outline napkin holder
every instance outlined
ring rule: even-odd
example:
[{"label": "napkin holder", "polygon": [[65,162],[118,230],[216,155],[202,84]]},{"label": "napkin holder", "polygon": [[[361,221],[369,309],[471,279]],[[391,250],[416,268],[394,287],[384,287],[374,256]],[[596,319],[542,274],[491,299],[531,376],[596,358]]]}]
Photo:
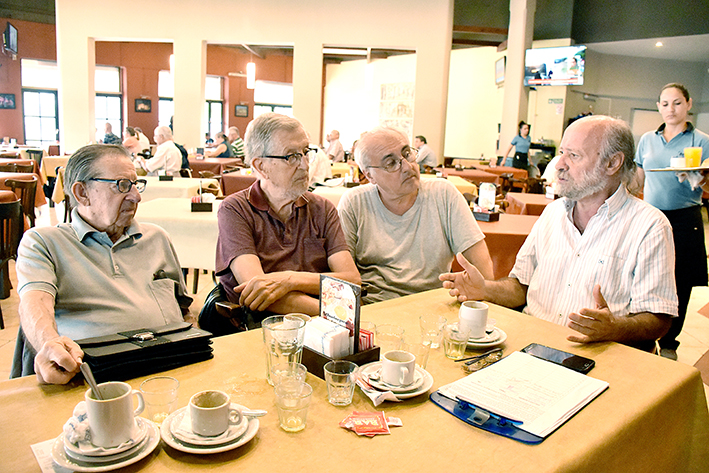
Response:
[{"label": "napkin holder", "polygon": [[474,216],[477,221],[492,222],[499,221],[500,216],[500,212],[473,212]]},{"label": "napkin holder", "polygon": [[[308,372],[324,380],[324,365],[333,359],[304,346],[302,356],[302,364],[306,366]],[[377,345],[370,349],[346,356],[342,360],[350,361],[360,366],[373,362],[378,361],[380,357],[380,349]]]},{"label": "napkin holder", "polygon": [[191,205],[191,212],[212,212],[212,203],[210,202],[192,202]]},{"label": "napkin holder", "polygon": [[360,184],[357,182],[345,182],[344,185],[345,188],[349,188],[358,187]]},{"label": "napkin holder", "polygon": [[158,175],[159,181],[173,181],[174,177],[175,176],[169,175]]}]

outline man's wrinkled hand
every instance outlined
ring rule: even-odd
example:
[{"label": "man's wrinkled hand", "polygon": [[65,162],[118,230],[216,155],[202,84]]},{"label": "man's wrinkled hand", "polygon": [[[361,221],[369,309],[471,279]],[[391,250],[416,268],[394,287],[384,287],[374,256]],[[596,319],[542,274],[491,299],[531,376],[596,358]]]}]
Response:
[{"label": "man's wrinkled hand", "polygon": [[584,308],[577,313],[573,313],[569,315],[568,327],[580,333],[582,335],[568,335],[567,340],[574,342],[585,343],[599,341],[612,341],[617,331],[616,326],[617,319],[610,311],[600,289],[600,285],[596,284],[593,289],[593,296],[595,303],[595,309]]},{"label": "man's wrinkled hand", "polygon": [[64,336],[59,337],[45,342],[35,357],[35,372],[40,383],[55,384],[67,384],[80,370],[80,364],[83,356],[83,352],[79,346],[72,340]]},{"label": "man's wrinkled hand", "polygon": [[449,290],[449,294],[460,302],[468,300],[482,300],[485,296],[485,282],[484,278],[478,269],[465,258],[461,253],[457,253],[456,258],[465,271],[454,273],[444,273],[439,276],[439,280],[443,281],[443,287]]},{"label": "man's wrinkled hand", "polygon": [[264,311],[291,291],[290,279],[289,272],[274,272],[257,276],[248,281],[237,286],[233,289],[236,293],[240,293],[239,305],[246,306],[255,311]]}]

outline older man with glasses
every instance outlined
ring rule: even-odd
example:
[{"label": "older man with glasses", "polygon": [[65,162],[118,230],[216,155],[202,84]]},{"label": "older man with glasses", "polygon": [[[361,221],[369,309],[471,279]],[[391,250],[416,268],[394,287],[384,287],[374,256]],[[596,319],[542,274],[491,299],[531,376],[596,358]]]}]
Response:
[{"label": "older man with glasses", "polygon": [[398,130],[390,128],[377,128],[361,136],[355,151],[355,160],[370,183],[344,193],[338,208],[347,242],[368,292],[365,302],[375,302],[440,287],[439,275],[441,271],[448,272],[455,255],[461,251],[488,279],[493,277],[492,264],[484,238],[464,198],[453,185],[443,179],[420,179],[416,149],[409,146],[407,137]]},{"label": "older man with glasses", "polygon": [[246,326],[259,325],[261,320],[272,313],[282,314],[294,312],[316,315],[319,310],[319,277],[323,273],[359,284],[360,278],[347,247],[336,210],[331,202],[307,191],[309,180],[308,169],[311,150],[306,132],[299,120],[274,113],[266,113],[250,122],[245,134],[246,158],[258,180],[251,187],[231,195],[224,200],[218,212],[219,234],[217,245],[216,268],[228,300],[243,307]]},{"label": "older man with glasses", "polygon": [[69,159],[65,174],[64,190],[72,202],[72,222],[51,227],[35,227],[26,232],[20,244],[16,266],[18,282],[20,324],[26,340],[24,358],[13,363],[13,377],[35,372],[42,383],[66,384],[78,371],[83,353],[74,340],[163,325],[182,321],[192,300],[188,296],[177,256],[166,232],[155,225],[135,222],[134,217],[147,181],[137,178],[134,166],[126,149],[121,146],[97,144],[83,147]]}]

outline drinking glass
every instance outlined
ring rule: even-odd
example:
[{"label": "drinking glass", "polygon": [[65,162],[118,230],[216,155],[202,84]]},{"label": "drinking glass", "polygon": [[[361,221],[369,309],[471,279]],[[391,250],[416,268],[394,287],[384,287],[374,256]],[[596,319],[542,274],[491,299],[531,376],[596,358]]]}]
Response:
[{"label": "drinking glass", "polygon": [[281,363],[287,363],[291,362],[300,363],[302,358],[302,354],[305,330],[305,323],[304,319],[298,316],[284,315],[279,315],[266,318],[262,322],[264,346],[266,351],[267,373],[267,377],[269,384],[274,385],[271,375],[271,371],[274,365]]},{"label": "drinking glass", "polygon": [[271,367],[271,380],[273,381],[273,385],[276,386],[282,382],[293,381],[303,383],[305,382],[307,374],[307,369],[304,364],[293,362],[289,362],[287,363],[279,363]]},{"label": "drinking glass", "polygon": [[306,425],[308,408],[311,400],[312,392],[312,387],[306,383],[300,383],[291,381],[281,383],[275,387],[276,404],[278,412],[279,424],[282,429],[288,432],[298,432],[304,429]]},{"label": "drinking glass", "polygon": [[159,425],[175,410],[178,399],[178,395],[179,381],[173,377],[163,376],[155,376],[147,379],[141,383],[140,389],[146,405],[147,417],[151,420]]},{"label": "drinking glass", "polygon": [[457,323],[453,324],[445,325],[443,338],[444,344],[444,352],[446,357],[456,360],[464,357],[470,332],[467,327],[462,327]]},{"label": "drinking glass", "polygon": [[424,339],[424,341],[430,345],[431,349],[437,349],[440,345],[442,336],[442,332],[447,320],[445,317],[435,314],[427,314],[420,317],[421,334]]},{"label": "drinking glass", "polygon": [[404,330],[403,328],[397,325],[389,324],[381,324],[376,327],[375,344],[380,347],[380,356],[382,356],[389,351],[396,350],[400,350],[403,342]]},{"label": "drinking glass", "polygon": [[427,363],[429,357],[431,346],[430,342],[418,335],[407,335],[402,349],[414,355],[416,359],[416,365],[423,369],[426,369]]},{"label": "drinking glass", "polygon": [[358,366],[353,362],[342,360],[333,360],[324,365],[324,370],[328,392],[328,401],[332,404],[338,406],[345,406],[351,404],[355,385],[355,377]]}]

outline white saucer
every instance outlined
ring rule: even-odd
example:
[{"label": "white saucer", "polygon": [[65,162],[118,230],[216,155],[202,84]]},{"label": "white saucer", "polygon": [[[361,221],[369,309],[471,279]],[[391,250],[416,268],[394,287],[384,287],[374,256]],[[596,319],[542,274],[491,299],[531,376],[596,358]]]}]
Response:
[{"label": "white saucer", "polygon": [[118,446],[107,448],[95,446],[92,444],[93,449],[89,450],[83,450],[77,445],[70,442],[64,436],[64,445],[67,450],[74,454],[86,457],[95,457],[112,456],[132,449],[144,440],[148,432],[148,426],[145,419],[136,416],[136,423],[138,430],[138,432],[135,437],[124,443]]},{"label": "white saucer", "polygon": [[[411,384],[404,386],[397,386],[389,384],[379,379],[371,379],[368,375],[367,379],[371,385],[381,390],[387,390],[396,394],[414,391],[422,385],[424,380],[424,374],[416,368],[414,375],[414,380]],[[370,372],[369,375],[373,375],[378,372],[381,377],[381,362],[379,362],[380,366],[375,370]]]},{"label": "white saucer", "polygon": [[[178,410],[171,415],[172,419],[170,423],[170,433],[181,442],[185,444],[189,444],[195,446],[211,446],[222,445],[234,441],[246,432],[249,420],[244,416],[239,424],[233,425],[229,425],[227,431],[215,437],[203,437],[193,433],[193,437],[188,437],[178,431],[177,426],[183,421],[183,417],[187,414],[188,405]],[[230,408],[235,409],[239,407],[232,403]]]},{"label": "white saucer", "polygon": [[[247,443],[255,436],[259,429],[259,420],[255,418],[249,418],[246,432],[240,437],[229,443],[218,445],[210,445],[200,446],[183,443],[171,433],[171,425],[175,418],[176,411],[163,421],[160,430],[161,437],[166,444],[175,449],[186,453],[203,454],[208,454],[224,452],[241,446]],[[238,408],[247,409],[243,406],[237,405]]]},{"label": "white saucer", "polygon": [[467,345],[468,348],[491,348],[497,346],[501,344],[507,339],[507,335],[501,328],[495,327],[492,334],[486,336],[487,339],[489,337],[490,341],[481,341],[485,339],[469,339]]},{"label": "white saucer", "polygon": [[[423,381],[420,387],[416,390],[393,394],[400,400],[412,398],[428,392],[433,385],[434,379],[427,371],[417,366],[416,371],[422,375]],[[368,379],[368,375],[380,368],[381,364],[380,360],[362,366],[361,371],[365,378]]]},{"label": "white saucer", "polygon": [[491,343],[496,341],[500,339],[501,334],[499,330],[495,328],[489,333],[486,332],[484,336],[479,338],[470,338],[469,341],[475,343]]},{"label": "white saucer", "polygon": [[136,449],[132,454],[125,458],[121,458],[109,463],[94,464],[87,462],[78,461],[68,457],[64,448],[64,434],[62,433],[54,442],[52,446],[51,455],[54,462],[58,465],[71,471],[93,473],[110,471],[130,465],[141,460],[150,454],[159,445],[160,437],[160,431],[158,426],[151,421],[146,419],[142,419],[147,425],[148,436],[142,447]]},{"label": "white saucer", "polygon": [[124,459],[136,454],[146,443],[149,437],[146,435],[141,442],[137,443],[131,448],[122,452],[113,455],[103,456],[89,456],[76,453],[65,446],[64,448],[67,457],[73,460],[96,465],[113,463],[119,460]]}]

